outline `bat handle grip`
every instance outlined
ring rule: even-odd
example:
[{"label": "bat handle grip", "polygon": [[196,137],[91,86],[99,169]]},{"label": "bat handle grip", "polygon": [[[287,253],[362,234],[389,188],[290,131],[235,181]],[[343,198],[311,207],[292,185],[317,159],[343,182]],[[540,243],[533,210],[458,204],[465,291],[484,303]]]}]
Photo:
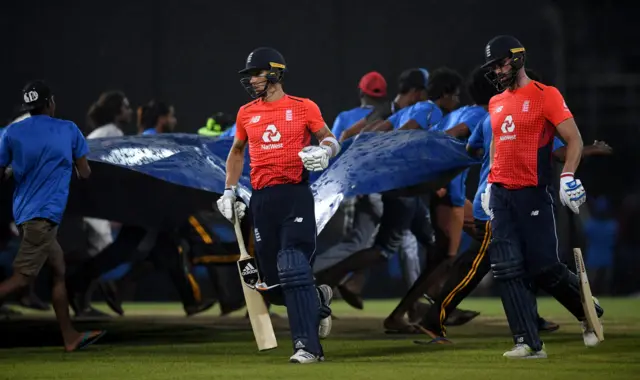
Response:
[{"label": "bat handle grip", "polygon": [[237,214],[234,209],[233,216],[233,221],[234,229],[238,244],[240,251],[240,259],[243,259],[250,256],[247,251],[246,248],[241,228],[241,224]]}]

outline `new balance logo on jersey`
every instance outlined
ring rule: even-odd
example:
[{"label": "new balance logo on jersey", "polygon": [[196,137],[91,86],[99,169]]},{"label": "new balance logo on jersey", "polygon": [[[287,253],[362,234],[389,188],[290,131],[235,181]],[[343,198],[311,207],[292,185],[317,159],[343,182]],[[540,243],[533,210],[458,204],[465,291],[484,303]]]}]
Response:
[{"label": "new balance logo on jersey", "polygon": [[283,147],[283,144],[278,142],[281,140],[281,135],[274,124],[269,124],[266,129],[262,136],[262,141],[267,144],[262,144],[261,148],[264,150],[279,149]]},{"label": "new balance logo on jersey", "polygon": [[503,110],[503,106],[499,106],[495,109],[494,113],[499,113]]},{"label": "new balance logo on jersey", "polygon": [[257,273],[257,269],[250,263],[248,263],[245,267],[242,272],[242,275],[245,276]]},{"label": "new balance logo on jersey", "polygon": [[510,133],[514,132],[515,128],[515,123],[514,123],[512,115],[507,115],[504,120],[501,126],[501,131],[504,135],[500,136],[500,141],[510,140],[514,140],[516,139],[516,135]]},{"label": "new balance logo on jersey", "polygon": [[260,121],[261,117],[260,115],[256,115],[258,116],[253,116],[250,120],[249,124],[254,124]]},{"label": "new balance logo on jersey", "polygon": [[539,210],[535,210],[533,211],[532,211],[530,215],[533,216],[538,216],[539,214]]},{"label": "new balance logo on jersey", "polygon": [[301,217],[296,217],[294,220],[295,223],[301,223],[303,220],[303,218]]}]

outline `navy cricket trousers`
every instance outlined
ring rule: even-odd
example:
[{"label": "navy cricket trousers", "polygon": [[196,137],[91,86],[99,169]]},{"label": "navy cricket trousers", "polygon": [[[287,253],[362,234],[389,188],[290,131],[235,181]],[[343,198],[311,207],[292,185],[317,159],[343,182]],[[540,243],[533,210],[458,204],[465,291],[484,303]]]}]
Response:
[{"label": "navy cricket trousers", "polygon": [[297,250],[301,252],[309,259],[310,269],[313,265],[316,247],[316,225],[313,195],[307,183],[298,184],[282,184],[253,191],[250,202],[250,210],[252,215],[256,257],[262,281],[270,287],[280,283],[277,265],[278,252],[282,250]]},{"label": "navy cricket trousers", "polygon": [[554,200],[549,186],[532,187],[510,190],[505,188],[498,184],[492,184],[491,191],[490,208],[493,212],[491,223],[493,239],[505,240],[510,242],[514,248],[513,254],[521,257],[513,257],[512,259],[522,259],[528,275],[536,275],[553,265],[559,263]]}]

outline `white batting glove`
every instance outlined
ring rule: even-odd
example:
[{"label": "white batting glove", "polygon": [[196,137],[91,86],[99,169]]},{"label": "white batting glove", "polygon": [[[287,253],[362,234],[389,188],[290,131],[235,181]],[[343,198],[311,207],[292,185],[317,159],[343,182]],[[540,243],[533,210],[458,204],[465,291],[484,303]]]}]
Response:
[{"label": "white batting glove", "polygon": [[217,206],[222,215],[231,222],[234,223],[234,210],[239,218],[237,219],[241,219],[245,216],[246,206],[243,202],[236,201],[235,188],[232,187],[231,189],[225,189],[222,197],[217,200]]},{"label": "white batting glove", "polygon": [[319,146],[308,146],[298,153],[298,155],[301,159],[303,163],[305,168],[310,171],[320,171],[328,168],[329,160],[332,154],[332,148],[326,145],[321,145]]},{"label": "white batting glove", "polygon": [[481,195],[481,205],[486,215],[490,215],[490,209],[489,205],[491,189],[491,183],[487,183],[485,190]]},{"label": "white batting glove", "polygon": [[572,212],[579,215],[579,208],[586,200],[586,192],[580,180],[574,178],[574,173],[566,172],[561,174],[560,179],[560,200],[563,205],[569,207]]}]

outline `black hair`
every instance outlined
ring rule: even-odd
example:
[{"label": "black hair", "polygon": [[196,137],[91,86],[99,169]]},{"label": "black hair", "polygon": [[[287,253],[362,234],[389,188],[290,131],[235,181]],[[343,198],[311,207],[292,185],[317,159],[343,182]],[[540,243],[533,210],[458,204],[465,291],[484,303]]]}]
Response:
[{"label": "black hair", "polygon": [[453,94],[462,86],[463,80],[462,76],[456,71],[446,67],[442,67],[433,71],[430,75],[427,87],[427,92],[429,100],[435,101],[441,98],[447,94]]},{"label": "black hair", "polygon": [[48,100],[43,104],[39,105],[26,111],[27,112],[34,116],[37,115],[41,115],[45,114],[50,105],[50,100]]},{"label": "black hair", "polygon": [[125,94],[119,91],[110,91],[102,93],[96,103],[91,106],[88,112],[89,123],[92,127],[94,129],[103,125],[115,122],[116,116],[120,114],[123,102],[126,97]]},{"label": "black hair", "polygon": [[171,111],[171,106],[164,102],[160,101],[152,100],[145,105],[138,108],[137,113],[138,128],[140,132],[141,132],[147,129],[155,128],[157,124],[159,118],[163,116],[169,115]]},{"label": "black hair", "polygon": [[478,105],[488,105],[490,99],[498,93],[495,87],[488,80],[487,82],[485,75],[487,70],[477,67],[472,72],[467,84],[467,89],[473,102]]},{"label": "black hair", "polygon": [[415,69],[409,69],[402,72],[398,80],[398,94],[407,94],[411,90],[418,90],[418,91],[427,89],[427,80],[425,74],[426,71],[417,68]]}]

